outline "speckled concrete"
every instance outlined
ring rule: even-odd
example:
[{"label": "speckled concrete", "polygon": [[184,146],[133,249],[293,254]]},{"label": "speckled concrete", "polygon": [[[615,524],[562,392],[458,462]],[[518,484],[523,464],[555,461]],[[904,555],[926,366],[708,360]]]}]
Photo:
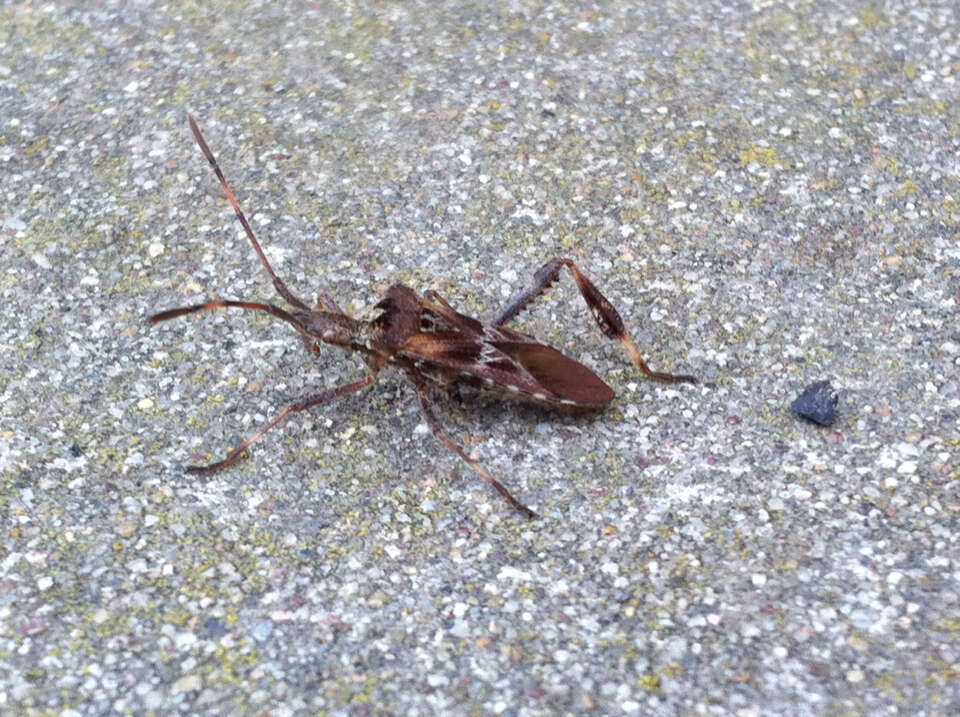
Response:
[{"label": "speckled concrete", "polygon": [[[552,714],[947,715],[960,711],[960,321],[960,111],[960,19],[955,2],[669,3],[19,3],[0,9],[0,290],[4,306],[0,335],[0,712],[11,714]],[[213,297],[276,300],[185,123],[187,110],[196,115],[278,271],[304,299],[323,289],[357,312],[393,281],[438,290],[461,310],[490,318],[542,262],[571,255],[618,307],[654,369],[697,374],[697,387],[651,385],[595,327],[568,277],[516,323],[599,372],[619,394],[609,411],[579,418],[487,401],[444,404],[445,425],[542,518],[527,523],[429,434],[411,389],[395,377],[289,423],[257,444],[248,459],[206,480],[183,473],[186,463],[216,459],[296,396],[363,376],[362,364],[333,350],[307,355],[289,329],[258,316],[226,311],[147,327],[148,313]],[[836,423],[828,430],[799,419],[788,407],[805,385],[828,378],[841,394]]]}]

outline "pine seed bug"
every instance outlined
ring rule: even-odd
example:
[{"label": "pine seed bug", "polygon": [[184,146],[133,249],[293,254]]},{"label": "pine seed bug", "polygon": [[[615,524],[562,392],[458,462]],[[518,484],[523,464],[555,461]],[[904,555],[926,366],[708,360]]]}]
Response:
[{"label": "pine seed bug", "polygon": [[369,371],[365,378],[314,393],[283,407],[277,415],[218,462],[186,468],[190,474],[209,474],[231,466],[258,440],[292,415],[359,391],[374,383],[382,369],[390,365],[401,372],[415,388],[426,421],[434,436],[494,487],[510,505],[529,519],[537,514],[517,500],[487,469],[464,450],[444,430],[434,410],[432,389],[468,385],[508,398],[571,412],[601,409],[615,397],[614,391],[588,368],[531,337],[508,328],[506,324],[558,280],[561,269],[568,269],[600,330],[610,339],[619,341],[644,376],[658,381],[697,383],[693,377],[652,371],[625,329],[621,316],[571,259],[558,257],[543,265],[492,322],[484,322],[458,312],[435,291],[425,291],[422,296],[403,284],[392,284],[375,307],[372,321],[360,321],[345,314],[329,296],[321,292],[314,309],[295,296],[275,273],[193,117],[188,115],[189,127],[220,182],[226,196],[278,294],[292,308],[281,308],[273,304],[223,299],[164,311],[148,317],[151,324],[210,309],[236,308],[267,313],[293,326],[309,352],[318,352],[327,344],[362,355]]}]

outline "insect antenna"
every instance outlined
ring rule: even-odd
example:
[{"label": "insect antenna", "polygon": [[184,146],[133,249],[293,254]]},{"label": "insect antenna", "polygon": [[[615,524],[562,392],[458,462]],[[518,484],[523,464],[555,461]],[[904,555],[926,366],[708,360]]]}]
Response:
[{"label": "insect antenna", "polygon": [[300,331],[303,331],[303,325],[298,319],[286,311],[274,305],[261,303],[229,300],[216,300],[201,304],[167,310],[150,316],[148,320],[152,325],[157,323],[204,310],[228,307],[232,307],[266,312],[292,325]]},{"label": "insect antenna", "polygon": [[276,274],[264,253],[235,196],[225,178],[214,155],[208,146],[195,119],[188,113],[188,120],[192,133],[219,180],[228,200],[232,206],[249,239],[258,255],[262,264],[271,278],[275,289],[285,301],[298,308],[309,311],[309,307],[294,295]]}]

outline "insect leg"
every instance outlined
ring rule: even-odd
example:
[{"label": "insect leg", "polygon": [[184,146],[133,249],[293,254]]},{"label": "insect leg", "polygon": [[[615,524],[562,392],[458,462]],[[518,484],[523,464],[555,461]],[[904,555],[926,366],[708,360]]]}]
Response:
[{"label": "insect leg", "polygon": [[481,464],[473,459],[457,444],[448,435],[443,428],[433,409],[429,394],[429,387],[417,377],[409,375],[416,386],[418,395],[424,415],[431,430],[435,437],[449,449],[455,452],[498,491],[502,497],[508,501],[510,505],[529,519],[535,518],[537,514],[521,503]]},{"label": "insect leg", "polygon": [[193,474],[211,474],[236,462],[249,447],[292,414],[326,403],[343,396],[360,390],[372,384],[378,376],[374,373],[358,381],[310,395],[284,407],[275,418],[233,450],[229,452],[223,460],[210,464],[201,466],[195,465],[189,466],[186,471]]},{"label": "insect leg", "polygon": [[697,383],[693,376],[672,374],[652,371],[645,362],[639,349],[627,332],[619,314],[612,305],[569,258],[557,258],[546,263],[534,275],[529,283],[511,299],[508,304],[492,322],[496,325],[503,325],[517,315],[535,299],[546,291],[558,279],[561,269],[565,266],[570,270],[586,303],[602,332],[609,338],[619,341],[634,362],[648,378],[666,382],[682,382]]}]

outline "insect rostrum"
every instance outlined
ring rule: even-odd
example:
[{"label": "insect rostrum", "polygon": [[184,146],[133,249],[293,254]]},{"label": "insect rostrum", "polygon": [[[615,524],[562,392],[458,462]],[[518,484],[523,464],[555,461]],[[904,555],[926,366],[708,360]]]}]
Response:
[{"label": "insect rostrum", "polygon": [[375,382],[381,369],[391,365],[403,373],[416,390],[427,423],[436,438],[462,458],[520,512],[530,519],[536,514],[517,500],[493,475],[450,438],[438,420],[432,402],[432,388],[470,385],[512,399],[550,406],[568,412],[600,409],[614,398],[614,391],[588,368],[530,337],[509,328],[505,325],[555,282],[563,268],[569,269],[596,323],[607,337],[619,341],[646,377],[660,381],[696,383],[694,377],[655,372],[647,367],[636,344],[630,338],[617,311],[570,259],[556,258],[543,265],[494,320],[485,322],[459,313],[433,290],[420,295],[402,283],[390,286],[375,307],[375,316],[370,322],[355,320],[343,312],[331,298],[321,292],[313,309],[297,298],[274,272],[194,118],[188,115],[189,124],[196,140],[216,174],[227,197],[274,286],[289,308],[258,302],[218,300],[161,312],[148,317],[152,324],[200,311],[228,307],[265,312],[291,325],[298,332],[307,350],[318,352],[327,344],[362,355],[370,372],[357,381],[308,395],[282,408],[273,419],[214,464],[187,467],[189,473],[209,474],[234,464],[252,444],[291,415],[361,390]]}]

